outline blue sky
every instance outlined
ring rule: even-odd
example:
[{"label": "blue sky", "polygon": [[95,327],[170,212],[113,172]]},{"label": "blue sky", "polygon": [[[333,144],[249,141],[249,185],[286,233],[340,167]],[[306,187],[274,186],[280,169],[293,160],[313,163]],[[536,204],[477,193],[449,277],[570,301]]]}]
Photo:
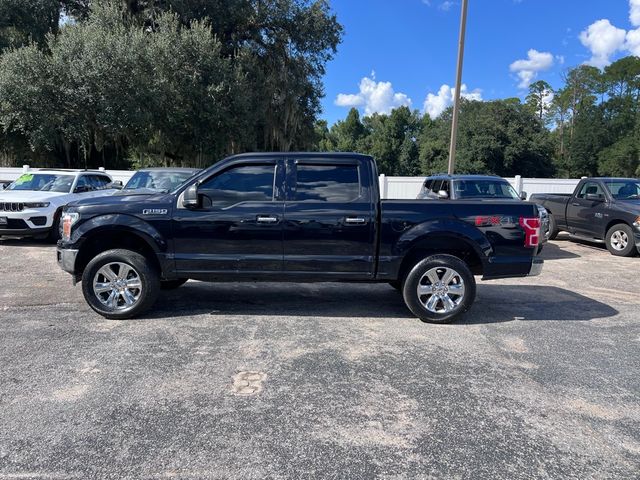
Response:
[{"label": "blue sky", "polygon": [[[450,104],[454,78],[461,2],[440,0],[331,0],[331,5],[345,29],[345,35],[334,60],[328,65],[325,79],[324,118],[331,124],[345,116],[351,106],[357,106],[362,113],[387,112],[393,107],[405,104],[435,116]],[[586,63],[602,67],[619,57],[633,53],[640,56],[640,0],[469,0],[469,6],[463,82],[467,88],[462,91],[473,98],[486,100],[516,96],[525,97],[527,83],[543,78],[555,88],[562,86],[562,74],[567,68]]]}]

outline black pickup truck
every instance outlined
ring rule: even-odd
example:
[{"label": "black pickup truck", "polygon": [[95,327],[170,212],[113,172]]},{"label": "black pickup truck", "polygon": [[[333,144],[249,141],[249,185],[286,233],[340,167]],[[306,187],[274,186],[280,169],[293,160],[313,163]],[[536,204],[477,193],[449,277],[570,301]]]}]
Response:
[{"label": "black pickup truck", "polygon": [[640,180],[627,178],[586,178],[581,180],[572,194],[533,194],[530,200],[546,208],[549,214],[549,239],[555,238],[560,231],[566,231],[578,238],[598,242],[605,242],[609,251],[615,256],[635,256],[640,250]]},{"label": "black pickup truck", "polygon": [[113,196],[70,204],[63,213],[63,238],[58,242],[57,257],[61,268],[73,275],[74,282],[81,281],[84,297],[93,310],[107,318],[124,319],[138,315],[154,303],[161,288],[177,288],[188,279],[205,281],[386,282],[400,290],[409,309],[422,320],[439,323],[449,322],[469,308],[475,297],[475,274],[489,279],[538,275],[544,262],[537,257],[540,239],[540,223],[535,203],[494,202],[478,203],[461,201],[432,203],[416,200],[380,200],[376,165],[371,157],[357,154],[335,153],[270,153],[239,155],[225,159],[192,178],[172,192],[132,196]]}]

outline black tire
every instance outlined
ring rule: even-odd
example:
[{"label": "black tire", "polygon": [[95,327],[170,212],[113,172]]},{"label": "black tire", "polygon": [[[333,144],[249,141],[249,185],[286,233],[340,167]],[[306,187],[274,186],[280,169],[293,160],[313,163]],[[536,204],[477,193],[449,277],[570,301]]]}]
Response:
[{"label": "black tire", "polygon": [[[476,283],[473,275],[466,264],[456,256],[442,254],[428,257],[415,264],[406,277],[403,288],[403,296],[405,303],[414,315],[425,322],[442,324],[451,322],[470,308],[474,301],[476,292]],[[440,281],[444,279],[447,269],[455,274],[447,284],[435,286],[437,282],[431,282],[427,276],[428,272],[433,271]],[[431,291],[419,295],[418,290],[419,285],[423,285],[423,290],[433,287]],[[430,304],[431,297],[437,299],[430,310],[426,305]],[[450,303],[445,305],[445,298],[447,298],[456,306],[450,307]],[[453,286],[463,294],[453,293]],[[430,293],[436,289],[438,289],[438,293]]]},{"label": "black tire", "polygon": [[549,233],[547,239],[550,240],[555,240],[558,234],[559,234],[559,230],[553,214],[549,214],[548,219],[549,217]]},{"label": "black tire", "polygon": [[[160,289],[160,283],[159,274],[146,257],[138,253],[122,249],[115,249],[103,252],[96,256],[85,268],[82,277],[82,288],[85,299],[92,309],[105,318],[116,320],[128,319],[139,315],[150,308],[156,300]],[[112,276],[117,277],[123,272],[118,265],[113,266],[109,264],[123,264],[132,269],[135,275],[128,274],[127,278],[131,281],[137,279],[140,285],[140,289],[132,288],[127,288],[130,294],[134,295],[136,301],[130,306],[126,306],[125,294],[116,292],[117,285],[114,289],[108,285],[109,281],[102,273],[98,275],[99,270],[106,266]],[[100,294],[104,301],[115,293],[115,306],[108,306],[98,298],[98,294],[94,289],[94,280],[104,279],[100,283],[105,286],[106,290]],[[119,271],[113,270],[117,266]]]},{"label": "black tire", "polygon": [[626,257],[630,257],[635,256],[637,252],[634,237],[634,232],[630,226],[621,223],[613,226],[608,230],[605,239],[606,247],[612,255]]},{"label": "black tire", "polygon": [[394,281],[389,281],[388,283],[391,287],[400,292],[402,291],[402,282],[398,280]]},{"label": "black tire", "polygon": [[61,237],[60,227],[61,211],[57,211],[54,215],[53,223],[50,231],[47,237],[47,240],[53,243],[57,243],[57,242]]},{"label": "black tire", "polygon": [[185,278],[183,279],[161,280],[160,283],[160,288],[163,290],[171,290],[179,288],[181,286],[189,280]]}]

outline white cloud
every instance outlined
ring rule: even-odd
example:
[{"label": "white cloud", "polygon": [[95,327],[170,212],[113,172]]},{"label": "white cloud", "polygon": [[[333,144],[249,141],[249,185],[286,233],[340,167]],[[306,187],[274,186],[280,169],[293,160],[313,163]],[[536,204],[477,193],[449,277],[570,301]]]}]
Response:
[{"label": "white cloud", "polygon": [[363,108],[366,115],[370,115],[376,113],[388,114],[393,109],[402,106],[411,106],[411,100],[405,93],[396,93],[393,88],[391,82],[376,82],[375,77],[375,72],[372,72],[371,77],[364,77],[359,84],[359,93],[353,94],[339,94],[334,102],[338,106]]},{"label": "white cloud", "polygon": [[534,49],[530,49],[527,53],[527,59],[523,59],[517,60],[510,65],[510,71],[516,74],[520,80],[519,88],[527,88],[537,76],[538,72],[545,71],[552,67],[554,62],[554,56],[548,52],[540,52]]},{"label": "white cloud", "polygon": [[627,34],[625,30],[613,26],[608,19],[601,19],[590,25],[587,29],[580,33],[579,38],[582,44],[590,50],[592,55],[591,59],[586,64],[602,68],[612,63],[610,59],[615,53],[624,49]]},{"label": "white cloud", "polygon": [[626,37],[625,49],[626,49],[632,54],[636,56],[640,56],[640,28],[628,31]]},{"label": "white cloud", "polygon": [[442,2],[438,7],[440,10],[445,11],[449,11],[455,4],[455,2],[447,0],[447,1]]},{"label": "white cloud", "polygon": [[640,0],[630,0],[630,12],[629,17],[630,21],[633,26],[640,27]]},{"label": "white cloud", "polygon": [[[455,93],[455,89],[444,83],[440,88],[437,94],[430,93],[429,92],[424,102],[423,109],[433,120],[441,114],[450,106],[453,104],[453,98]],[[479,88],[469,92],[466,85],[462,83],[461,90],[461,96],[469,100],[482,101],[482,93]]]}]

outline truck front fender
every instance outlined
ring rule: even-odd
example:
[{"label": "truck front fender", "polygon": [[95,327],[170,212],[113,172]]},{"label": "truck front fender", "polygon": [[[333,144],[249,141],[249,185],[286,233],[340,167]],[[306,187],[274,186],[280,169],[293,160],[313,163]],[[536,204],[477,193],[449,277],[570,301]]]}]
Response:
[{"label": "truck front fender", "polygon": [[145,241],[152,250],[157,254],[162,254],[167,252],[168,244],[166,240],[160,232],[150,224],[135,216],[124,214],[106,214],[91,218],[82,223],[72,230],[72,236],[69,243],[73,243],[76,248],[80,248],[83,243],[89,239],[101,234],[119,232],[124,232],[135,235]]}]

